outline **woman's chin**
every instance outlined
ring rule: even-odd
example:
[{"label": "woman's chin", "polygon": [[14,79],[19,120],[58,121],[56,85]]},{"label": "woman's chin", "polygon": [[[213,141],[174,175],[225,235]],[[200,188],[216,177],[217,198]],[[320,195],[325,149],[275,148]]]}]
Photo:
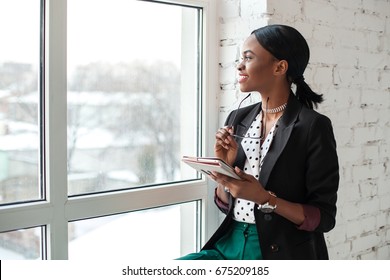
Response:
[{"label": "woman's chin", "polygon": [[247,93],[254,91],[252,90],[247,87],[240,85],[240,91],[244,93],[246,93],[249,92]]}]

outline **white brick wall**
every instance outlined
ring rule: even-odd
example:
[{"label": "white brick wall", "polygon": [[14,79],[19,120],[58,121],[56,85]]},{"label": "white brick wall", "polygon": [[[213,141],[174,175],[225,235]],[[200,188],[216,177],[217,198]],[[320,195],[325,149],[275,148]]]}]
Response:
[{"label": "white brick wall", "polygon": [[[281,1],[267,0],[218,0],[220,44],[219,54],[221,91],[220,96],[220,126],[228,113],[244,95],[239,92],[235,77],[235,62],[239,57],[240,46],[251,31],[266,24],[279,23],[291,25],[297,28],[307,39],[311,49],[311,61],[305,73],[306,80],[315,91],[324,94],[325,100],[318,110],[331,118],[337,141],[341,176],[338,205],[337,224],[334,230],[326,235],[331,259],[390,259],[390,128],[390,0],[285,0]],[[249,102],[257,102],[254,97]]]}]

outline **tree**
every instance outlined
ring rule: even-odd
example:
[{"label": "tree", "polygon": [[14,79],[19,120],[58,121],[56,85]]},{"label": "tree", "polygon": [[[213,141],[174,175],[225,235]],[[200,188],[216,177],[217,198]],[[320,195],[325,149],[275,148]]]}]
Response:
[{"label": "tree", "polygon": [[[160,62],[148,65],[136,62],[124,64],[93,63],[78,67],[73,74],[69,83],[69,89],[78,92],[89,92],[92,100],[77,108],[70,104],[68,110],[72,112],[72,116],[78,116],[78,118],[69,118],[70,132],[68,142],[69,156],[73,155],[80,129],[86,124],[86,120],[80,122],[80,118],[100,118],[101,122],[94,124],[100,128],[108,130],[112,133],[114,141],[119,142],[123,145],[123,150],[130,155],[132,149],[144,147],[141,155],[145,156],[144,160],[138,159],[138,164],[152,166],[150,161],[153,153],[154,163],[160,167],[166,180],[172,180],[179,165],[177,150],[179,143],[179,122],[177,105],[180,100],[180,74],[177,67],[169,63]],[[86,110],[85,106],[91,107],[92,101],[104,94],[109,101],[104,101],[104,107],[97,105],[95,109],[95,114],[82,113],[82,111],[91,111],[91,109]],[[141,174],[141,181],[152,178],[150,174],[146,176]],[[104,117],[104,112],[108,112],[114,107],[109,118]],[[146,143],[139,143],[140,139],[145,139]],[[102,154],[110,149],[102,149]]]}]

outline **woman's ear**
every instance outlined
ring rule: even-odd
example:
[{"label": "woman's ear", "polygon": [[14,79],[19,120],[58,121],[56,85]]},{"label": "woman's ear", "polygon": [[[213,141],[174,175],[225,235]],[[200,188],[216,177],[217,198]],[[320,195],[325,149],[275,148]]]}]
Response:
[{"label": "woman's ear", "polygon": [[285,60],[280,60],[279,62],[278,60],[275,70],[275,75],[285,75],[287,73],[288,67],[288,62]]}]

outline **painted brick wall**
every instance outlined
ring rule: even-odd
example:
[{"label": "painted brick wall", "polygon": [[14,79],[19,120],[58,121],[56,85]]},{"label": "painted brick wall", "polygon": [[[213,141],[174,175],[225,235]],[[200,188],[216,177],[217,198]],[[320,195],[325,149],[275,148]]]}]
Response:
[{"label": "painted brick wall", "polygon": [[[311,49],[311,60],[304,77],[314,91],[324,94],[325,100],[317,110],[329,116],[333,123],[338,149],[341,177],[338,204],[337,224],[334,230],[326,234],[331,259],[390,259],[390,128],[390,0],[218,0],[220,51],[219,59],[220,67],[220,126],[227,114],[245,95],[239,92],[236,80],[235,64],[239,57],[240,46],[251,31],[266,24],[279,23],[291,25],[300,30],[307,40]],[[247,103],[258,101],[258,98],[252,97]]]}]

